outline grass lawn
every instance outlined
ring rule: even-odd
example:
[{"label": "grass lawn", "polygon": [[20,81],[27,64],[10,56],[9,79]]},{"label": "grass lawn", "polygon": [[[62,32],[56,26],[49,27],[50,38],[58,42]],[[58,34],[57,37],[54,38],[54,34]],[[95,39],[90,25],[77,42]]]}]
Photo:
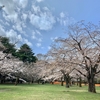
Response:
[{"label": "grass lawn", "polygon": [[69,87],[71,88],[65,88],[65,86],[55,85],[48,84],[44,85],[39,85],[33,84],[29,85],[28,84],[24,85],[20,85],[16,86],[12,85],[0,85],[0,100],[100,100],[100,87],[96,87],[97,91],[96,95],[95,93],[91,93],[87,92],[87,86],[83,86],[82,88],[75,86]]}]

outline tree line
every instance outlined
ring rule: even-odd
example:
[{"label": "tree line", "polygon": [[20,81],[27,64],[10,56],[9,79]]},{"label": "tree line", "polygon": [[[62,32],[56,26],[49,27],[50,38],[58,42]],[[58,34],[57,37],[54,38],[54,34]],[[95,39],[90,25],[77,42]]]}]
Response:
[{"label": "tree line", "polygon": [[75,25],[70,25],[67,30],[66,35],[67,33],[67,37],[66,38],[62,38],[60,37],[57,39],[55,41],[51,47],[51,49],[48,53],[50,59],[55,63],[55,67],[60,70],[57,70],[63,74],[63,77],[66,83],[66,87],[69,87],[71,77],[75,79],[75,77],[79,77],[79,78],[81,82],[81,77],[85,77],[87,81],[88,85],[88,91],[91,92],[96,93],[95,84],[95,78],[100,77],[100,25],[95,25],[91,23],[85,24],[86,23],[82,21],[80,22],[73,24]]},{"label": "tree line", "polygon": [[10,42],[9,38],[5,37],[1,37],[0,40],[1,38],[1,42],[5,48],[3,51],[3,53],[5,53],[10,54],[8,53],[13,54],[11,55],[17,58],[19,58],[19,60],[22,60],[20,61],[31,63],[32,62],[36,62],[37,59],[35,55],[34,57],[34,53],[33,53],[31,48],[26,44],[23,44],[19,49],[19,50],[15,48],[15,44],[10,43]]},{"label": "tree line", "polygon": [[[22,78],[28,80],[27,75],[25,75],[23,76],[24,73],[23,70],[26,71],[24,70],[28,71],[28,70],[27,66],[28,68],[31,64],[32,68],[34,65],[33,63],[36,63],[37,59],[38,60],[36,56],[35,57],[35,53],[33,53],[31,48],[26,44],[24,44],[18,49],[15,47],[16,43],[14,44],[10,42],[9,38],[0,36],[0,50],[1,48],[0,52],[1,50],[0,57],[1,55],[0,60],[0,79],[1,83],[5,82],[6,75],[7,76],[12,77],[12,75],[16,77],[15,82],[16,80],[15,84],[18,84],[19,78]],[[29,73],[31,72],[26,72]]]},{"label": "tree line", "polygon": [[[65,38],[62,38],[60,37],[53,42],[53,44],[51,45],[51,49],[47,52],[47,54],[43,55],[43,54],[38,54],[35,57],[34,54],[31,49],[27,44],[24,44],[20,48],[19,50],[16,50],[15,44],[10,43],[9,39],[5,37],[0,37],[0,42],[4,45],[2,47],[3,49],[1,51],[3,51],[3,54],[6,54],[2,56],[2,58],[0,58],[0,62],[7,62],[8,59],[8,62],[11,62],[12,65],[11,66],[9,64],[6,66],[6,63],[0,63],[0,66],[3,66],[3,65],[7,67],[9,65],[10,66],[9,68],[9,70],[5,70],[5,67],[1,67],[2,68],[2,70],[0,70],[3,74],[4,72],[12,74],[18,78],[21,77],[24,79],[29,81],[34,82],[34,81],[37,81],[39,83],[39,81],[43,80],[44,81],[52,82],[53,83],[55,80],[60,80],[62,82],[62,86],[64,81],[66,82],[66,87],[69,87],[71,82],[77,81],[76,80],[79,80],[79,82],[81,87],[81,82],[83,78],[87,79],[85,80],[88,83],[88,90],[90,92],[96,93],[96,88],[95,88],[95,79],[99,78],[100,77],[100,25],[95,25],[91,23],[85,24],[84,22],[81,21],[81,22],[76,23],[74,25],[71,25],[67,28],[66,34],[68,35]],[[13,57],[11,57],[11,59],[9,59],[10,56],[8,55],[11,54]],[[7,58],[7,60],[3,58]]]}]

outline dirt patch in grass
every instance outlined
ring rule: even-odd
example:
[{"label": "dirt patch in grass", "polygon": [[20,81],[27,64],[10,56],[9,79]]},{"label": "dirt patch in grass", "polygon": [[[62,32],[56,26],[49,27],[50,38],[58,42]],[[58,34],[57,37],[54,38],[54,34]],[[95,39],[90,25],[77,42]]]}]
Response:
[{"label": "dirt patch in grass", "polygon": [[0,87],[0,92],[11,91],[10,89],[4,89],[6,88],[2,89]]},{"label": "dirt patch in grass", "polygon": [[81,92],[86,92],[86,90],[71,90],[69,91]]},{"label": "dirt patch in grass", "polygon": [[86,90],[71,90],[67,91],[62,91],[65,92],[72,92],[70,91],[77,92],[86,92]]}]

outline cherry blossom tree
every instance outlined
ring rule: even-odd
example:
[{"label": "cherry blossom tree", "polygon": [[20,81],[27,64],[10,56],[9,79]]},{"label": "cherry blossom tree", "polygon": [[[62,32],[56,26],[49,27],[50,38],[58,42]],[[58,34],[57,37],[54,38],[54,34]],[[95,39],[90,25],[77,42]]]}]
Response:
[{"label": "cherry blossom tree", "polygon": [[[66,63],[69,64],[69,63],[73,65],[75,70],[76,70],[82,75],[86,77],[88,82],[88,91],[91,92],[96,93],[95,84],[95,80],[94,82],[95,77],[99,72],[100,74],[100,44],[99,46],[100,42],[100,38],[99,40],[100,34],[100,27],[92,24],[90,23],[86,25],[82,22],[78,22],[80,23],[76,23],[75,25],[69,26],[69,31],[67,32],[68,36],[65,38],[60,38],[56,41],[59,42],[60,42],[65,49],[67,56],[67,58]],[[68,58],[69,56],[67,52],[69,52],[70,55],[71,53],[71,59]]]}]

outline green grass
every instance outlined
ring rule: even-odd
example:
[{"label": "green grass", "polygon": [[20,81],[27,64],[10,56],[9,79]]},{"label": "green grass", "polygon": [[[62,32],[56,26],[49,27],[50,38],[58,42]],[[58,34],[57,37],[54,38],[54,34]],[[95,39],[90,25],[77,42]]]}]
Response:
[{"label": "green grass", "polygon": [[96,87],[97,91],[96,95],[95,93],[91,93],[87,92],[87,87],[85,86],[81,88],[79,87],[73,86],[69,88],[65,88],[65,86],[55,85],[45,84],[47,85],[39,85],[33,84],[29,85],[25,84],[27,85],[20,85],[16,86],[12,85],[0,85],[0,100],[100,100],[100,87]]}]

